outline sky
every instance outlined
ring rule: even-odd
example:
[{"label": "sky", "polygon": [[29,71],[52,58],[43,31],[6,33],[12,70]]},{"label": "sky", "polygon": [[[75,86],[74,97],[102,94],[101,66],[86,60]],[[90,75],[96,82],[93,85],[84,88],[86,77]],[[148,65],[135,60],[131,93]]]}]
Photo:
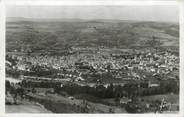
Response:
[{"label": "sky", "polygon": [[157,5],[137,6],[87,6],[24,6],[17,6],[13,5],[15,6],[7,6],[6,9],[6,17],[14,17],[35,18],[47,18],[52,19],[50,18],[71,19],[86,19],[90,20],[97,19],[106,19],[125,20],[129,20],[148,21],[169,22],[178,22],[179,20],[179,10],[178,6],[172,5]]}]

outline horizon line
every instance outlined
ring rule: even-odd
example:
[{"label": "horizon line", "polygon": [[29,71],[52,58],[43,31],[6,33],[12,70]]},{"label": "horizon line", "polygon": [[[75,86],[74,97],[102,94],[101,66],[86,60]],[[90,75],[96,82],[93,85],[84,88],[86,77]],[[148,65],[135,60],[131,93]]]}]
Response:
[{"label": "horizon line", "polygon": [[34,17],[36,18],[26,17],[7,17],[4,19],[13,18],[27,19],[42,20],[68,20],[66,19],[70,20],[74,20],[74,19],[86,21],[91,21],[95,20],[93,21],[97,20],[95,21],[100,20],[107,20],[111,21],[109,20],[114,21],[112,20],[117,21],[127,21],[142,22],[155,22],[160,23],[158,22],[163,23],[177,23],[178,25],[179,21],[165,21],[151,20],[139,20],[125,19],[112,19],[108,18],[110,19],[106,18],[108,19],[98,18],[95,19],[91,18],[92,19],[88,18],[90,19],[86,18],[58,18],[60,17],[52,18],[42,18]]}]

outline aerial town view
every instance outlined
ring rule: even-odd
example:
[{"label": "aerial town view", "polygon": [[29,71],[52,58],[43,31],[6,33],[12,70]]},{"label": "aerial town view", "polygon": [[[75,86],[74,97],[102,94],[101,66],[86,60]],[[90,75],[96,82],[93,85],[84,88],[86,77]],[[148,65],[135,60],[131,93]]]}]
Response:
[{"label": "aerial town view", "polygon": [[[179,113],[179,87],[180,83],[179,72],[179,31],[178,10],[176,6],[89,6],[8,6],[6,10],[6,69],[6,96],[5,100],[6,113],[132,113]],[[168,14],[167,10],[171,10],[170,15]]]}]

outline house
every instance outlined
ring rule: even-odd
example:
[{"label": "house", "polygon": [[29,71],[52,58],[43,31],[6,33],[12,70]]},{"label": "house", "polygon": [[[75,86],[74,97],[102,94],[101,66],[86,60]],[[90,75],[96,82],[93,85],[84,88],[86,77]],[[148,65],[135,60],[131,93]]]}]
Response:
[{"label": "house", "polygon": [[79,76],[79,77],[76,78],[75,81],[83,81],[84,79],[83,78]]},{"label": "house", "polygon": [[148,83],[148,87],[159,87],[160,85],[160,83],[156,81],[149,81]]},{"label": "house", "polygon": [[122,97],[120,100],[120,104],[127,104],[127,103],[132,101],[132,100],[125,97]]}]

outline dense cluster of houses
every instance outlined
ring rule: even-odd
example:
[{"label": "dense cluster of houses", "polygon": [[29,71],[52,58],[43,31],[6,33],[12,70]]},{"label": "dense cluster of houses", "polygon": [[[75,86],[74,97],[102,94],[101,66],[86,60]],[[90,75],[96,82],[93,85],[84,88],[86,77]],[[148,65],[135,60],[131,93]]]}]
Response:
[{"label": "dense cluster of houses", "polygon": [[95,52],[79,52],[71,55],[65,56],[50,56],[46,55],[42,56],[36,56],[14,55],[7,55],[6,64],[6,69],[15,69],[18,71],[22,71],[31,72],[35,66],[40,66],[43,70],[48,71],[52,69],[57,70],[56,74],[62,78],[69,79],[75,81],[82,81],[86,79],[86,77],[93,76],[96,74],[110,74],[110,77],[120,79],[127,79],[142,80],[154,78],[161,78],[159,79],[170,78],[174,79],[178,78],[179,72],[179,56],[176,54],[168,51],[162,52],[130,52],[132,53],[124,52],[114,53],[103,50],[99,50]]}]

